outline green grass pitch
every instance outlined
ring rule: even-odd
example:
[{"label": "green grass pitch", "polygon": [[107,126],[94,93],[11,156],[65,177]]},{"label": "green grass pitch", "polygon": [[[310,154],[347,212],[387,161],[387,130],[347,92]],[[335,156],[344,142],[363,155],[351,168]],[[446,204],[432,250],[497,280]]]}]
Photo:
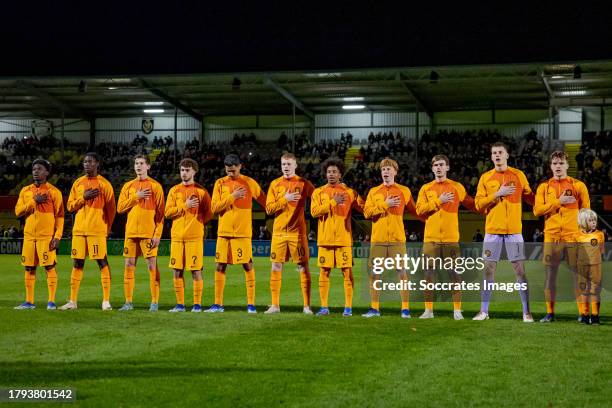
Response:
[{"label": "green grass pitch", "polygon": [[[0,336],[0,387],[71,387],[77,390],[77,402],[69,406],[302,406],[306,407],[461,406],[608,406],[612,400],[612,303],[602,304],[604,326],[580,326],[576,321],[575,302],[561,302],[557,308],[561,320],[553,324],[522,324],[518,294],[513,302],[492,302],[490,321],[475,322],[470,319],[478,309],[478,303],[464,303],[466,321],[452,321],[452,304],[437,304],[435,320],[400,319],[398,301],[382,304],[383,318],[366,320],[358,315],[369,306],[360,291],[361,279],[356,276],[355,317],[343,318],[340,313],[343,302],[342,278],[338,270],[333,272],[330,300],[334,313],[327,318],[302,315],[298,275],[291,264],[284,270],[281,297],[283,314],[263,315],[270,298],[268,284],[270,260],[256,257],[258,315],[246,315],[244,276],[239,266],[229,268],[225,295],[226,313],[216,315],[166,312],[175,303],[167,257],[160,258],[162,285],[159,313],[148,313],[148,277],[142,260],[137,268],[135,302],[138,309],[132,312],[102,312],[99,274],[94,263],[87,260],[77,311],[45,311],[47,290],[43,271],[39,268],[36,290],[36,311],[17,311],[12,308],[24,299],[23,275],[18,256],[0,255],[0,321],[3,327]],[[123,303],[122,258],[115,255],[109,259],[113,276],[111,302],[116,310]],[[57,304],[63,304],[69,293],[70,258],[59,256]],[[213,301],[212,259],[205,259],[204,306]],[[313,259],[313,305],[318,309],[317,270]],[[192,295],[190,274],[186,274],[186,302],[191,305]],[[536,319],[544,312],[543,302],[531,302]],[[411,304],[414,318],[422,312],[422,303]],[[527,266],[528,272],[542,267],[533,261]]]}]

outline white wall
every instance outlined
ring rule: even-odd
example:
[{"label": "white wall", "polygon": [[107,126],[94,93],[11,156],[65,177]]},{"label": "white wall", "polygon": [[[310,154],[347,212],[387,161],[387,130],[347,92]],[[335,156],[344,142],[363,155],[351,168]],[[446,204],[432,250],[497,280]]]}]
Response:
[{"label": "white wall", "polygon": [[512,137],[521,137],[533,128],[541,137],[548,137],[552,128],[549,119],[547,110],[498,110],[494,113],[488,109],[484,111],[446,112],[438,112],[434,113],[434,128],[437,130],[453,130],[460,131],[476,129],[481,129],[498,130],[502,135]]},{"label": "white wall", "polygon": [[[283,131],[290,137],[293,125],[293,117],[288,115],[252,115],[250,116],[234,116],[206,117],[204,120],[204,138],[207,143],[212,142],[231,141],[236,133],[238,135],[254,133],[259,141],[276,141]],[[296,115],[295,121],[296,133],[304,132],[310,135],[310,121],[305,115]]]},{"label": "white wall", "polygon": [[580,142],[582,139],[582,108],[566,108],[559,110],[558,123],[559,121],[559,140],[566,141],[576,141]]},{"label": "white wall", "polygon": [[430,126],[428,115],[424,113],[419,113],[419,128],[417,131],[417,116],[416,112],[383,112],[377,113],[368,112],[362,113],[326,114],[315,115],[315,140],[336,139],[340,137],[342,133],[350,132],[353,136],[354,141],[366,139],[370,133],[399,132],[402,136],[410,138],[416,137],[417,133],[421,133]]},{"label": "white wall", "polygon": [[[40,119],[32,118],[4,119],[0,119],[0,143],[11,136],[20,137],[28,136],[32,134],[32,123]],[[64,121],[65,124],[64,135],[67,140],[74,143],[89,143],[89,131],[90,127],[89,122],[78,119],[73,119],[65,118]],[[54,135],[58,139],[61,135],[61,119],[46,119],[53,123]]]},{"label": "white wall", "polygon": [[[138,135],[144,135],[142,128],[142,120],[146,118],[150,118],[154,120],[154,129],[150,134],[146,135],[150,142],[156,137],[164,137],[169,136],[173,137],[174,133],[174,116],[159,116],[147,116],[127,118],[106,118],[96,119],[96,139],[97,143],[106,142],[131,142]],[[177,139],[179,144],[195,139],[199,139],[200,129],[199,121],[189,116],[178,116],[177,121]]]}]

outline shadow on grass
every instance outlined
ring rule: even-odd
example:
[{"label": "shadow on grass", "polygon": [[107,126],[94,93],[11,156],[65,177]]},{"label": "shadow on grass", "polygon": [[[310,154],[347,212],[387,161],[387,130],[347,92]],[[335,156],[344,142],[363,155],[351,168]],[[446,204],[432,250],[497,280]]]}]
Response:
[{"label": "shadow on grass", "polygon": [[282,375],[288,373],[296,373],[309,371],[316,372],[321,370],[281,367],[254,367],[242,365],[236,365],[212,367],[202,366],[192,362],[180,363],[170,361],[165,364],[161,362],[150,363],[134,361],[128,362],[91,361],[67,363],[32,363],[0,361],[0,383],[4,385],[20,385],[50,383],[60,384],[66,381],[133,378],[150,378],[161,377],[165,378],[193,376],[222,375],[233,372],[246,375],[259,374]]}]

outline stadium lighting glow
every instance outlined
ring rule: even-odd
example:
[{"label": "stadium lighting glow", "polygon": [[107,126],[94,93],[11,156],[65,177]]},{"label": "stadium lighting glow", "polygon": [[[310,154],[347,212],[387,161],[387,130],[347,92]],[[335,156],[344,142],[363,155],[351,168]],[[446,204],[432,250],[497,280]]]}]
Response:
[{"label": "stadium lighting glow", "polygon": [[363,101],[365,99],[362,97],[344,97],[343,100],[349,102],[359,101]]},{"label": "stadium lighting glow", "polygon": [[143,112],[146,113],[164,113],[164,109],[144,109]]},{"label": "stadium lighting glow", "polygon": [[554,75],[550,77],[552,78],[550,79],[561,79],[566,78],[562,75]]},{"label": "stadium lighting glow", "polygon": [[342,109],[347,110],[357,110],[364,109],[365,107],[365,105],[344,105],[343,104]]},{"label": "stadium lighting glow", "polygon": [[559,92],[559,95],[562,96],[581,96],[586,95],[586,90],[572,90],[568,91],[565,91]]},{"label": "stadium lighting glow", "polygon": [[111,90],[115,90],[119,88],[115,87],[109,87],[106,89]]},{"label": "stadium lighting glow", "polygon": [[162,101],[148,101],[144,102],[144,105],[149,106],[160,106],[164,104],[164,102]]}]

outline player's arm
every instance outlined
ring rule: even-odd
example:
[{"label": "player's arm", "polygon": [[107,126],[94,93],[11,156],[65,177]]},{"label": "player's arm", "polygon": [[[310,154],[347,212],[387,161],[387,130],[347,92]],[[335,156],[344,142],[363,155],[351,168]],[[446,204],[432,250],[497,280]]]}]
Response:
[{"label": "player's arm", "polygon": [[17,217],[23,217],[28,215],[34,212],[36,207],[36,203],[34,199],[26,200],[25,195],[25,187],[20,192],[19,197],[15,209],[15,213]]},{"label": "player's arm", "polygon": [[165,217],[173,220],[184,215],[186,208],[185,202],[181,200],[177,200],[176,192],[176,188],[171,188],[167,199],[164,213]]},{"label": "player's arm", "polygon": [[322,198],[320,190],[315,190],[312,196],[311,203],[311,213],[312,217],[318,218],[331,213],[333,208],[337,206],[337,202],[333,199]]},{"label": "player's arm", "polygon": [[461,183],[455,182],[455,186],[458,196],[460,204],[465,208],[470,211],[477,213],[475,206],[474,198],[470,196],[467,192],[465,188]]},{"label": "player's arm", "polygon": [[430,200],[427,196],[427,186],[422,186],[418,194],[416,205],[416,211],[417,215],[427,217],[438,210],[442,204],[437,194],[435,198]]},{"label": "player's arm", "polygon": [[386,213],[388,206],[384,200],[379,201],[381,202],[376,202],[373,192],[372,188],[368,193],[364,206],[364,217],[367,219],[371,219],[377,217]]},{"label": "player's arm", "polygon": [[55,231],[53,237],[59,241],[62,237],[64,225],[64,212],[63,199],[62,195],[60,191],[56,189],[57,190],[52,190],[52,198],[54,207],[55,227]]},{"label": "player's arm", "polygon": [[535,201],[535,195],[531,189],[529,185],[529,183],[524,173],[520,171],[520,180],[523,187],[522,196],[524,201],[528,204],[533,206]]},{"label": "player's arm", "polygon": [[486,188],[485,186],[484,177],[480,177],[479,182],[477,188],[477,193],[474,200],[475,204],[476,211],[481,213],[485,213],[494,205],[499,201],[495,193],[487,194]]},{"label": "player's arm", "polygon": [[590,208],[590,199],[588,190],[586,186],[583,182],[579,182],[576,187],[577,195],[578,195],[579,207],[580,209],[585,208]]},{"label": "player's arm", "polygon": [[110,233],[112,226],[116,213],[116,208],[115,197],[114,192],[112,186],[109,182],[104,182],[104,193],[105,197],[104,214],[108,226],[107,235]]},{"label": "player's arm", "polygon": [[275,190],[277,182],[273,181],[270,186],[268,192],[266,200],[265,210],[268,215],[273,215],[283,210],[288,205],[288,200],[284,196],[276,197]]},{"label": "player's arm", "polygon": [[533,210],[534,215],[538,217],[552,213],[559,209],[562,206],[558,198],[550,199],[547,200],[547,196],[546,192],[547,188],[547,183],[541,183],[538,187],[536,192],[534,205]]},{"label": "player's arm", "polygon": [[66,207],[69,212],[76,212],[85,205],[85,200],[83,196],[79,196],[77,189],[77,182],[73,183],[68,199]]},{"label": "player's arm", "polygon": [[155,229],[152,237],[160,239],[162,235],[165,209],[165,205],[164,194],[163,189],[160,184],[155,183],[153,191],[156,205],[155,212],[154,223],[155,221]]},{"label": "player's arm", "polygon": [[604,254],[605,252],[605,237],[602,231],[598,231],[598,237],[599,247],[601,255],[600,256]]},{"label": "player's arm", "polygon": [[132,208],[137,205],[139,200],[136,194],[130,196],[130,188],[133,183],[129,182],[123,185],[118,201],[117,206],[117,212],[121,214],[128,212]]},{"label": "player's arm", "polygon": [[263,208],[265,209],[267,200],[266,195],[262,188],[260,187],[258,183],[251,179],[250,179],[248,183],[249,186],[251,190],[252,196],[257,203]]},{"label": "player's arm", "polygon": [[416,204],[409,189],[405,187],[405,188],[402,189],[404,197],[406,203],[405,210],[406,211],[414,216],[419,220],[423,222],[427,221],[427,217],[419,215],[417,212],[416,208]]},{"label": "player's arm", "polygon": [[203,215],[204,223],[206,223],[212,219],[213,215],[211,208],[211,199],[209,193],[204,189],[203,191],[202,198],[200,201],[200,210]]},{"label": "player's arm", "polygon": [[365,205],[365,201],[356,191],[352,190],[353,196],[354,194],[354,199],[352,204],[352,208],[357,211],[363,214]]},{"label": "player's arm", "polygon": [[215,183],[213,190],[213,194],[211,202],[211,207],[213,214],[217,214],[222,212],[229,208],[233,204],[235,200],[233,195],[229,192],[223,193],[222,190],[222,184],[218,179]]}]

